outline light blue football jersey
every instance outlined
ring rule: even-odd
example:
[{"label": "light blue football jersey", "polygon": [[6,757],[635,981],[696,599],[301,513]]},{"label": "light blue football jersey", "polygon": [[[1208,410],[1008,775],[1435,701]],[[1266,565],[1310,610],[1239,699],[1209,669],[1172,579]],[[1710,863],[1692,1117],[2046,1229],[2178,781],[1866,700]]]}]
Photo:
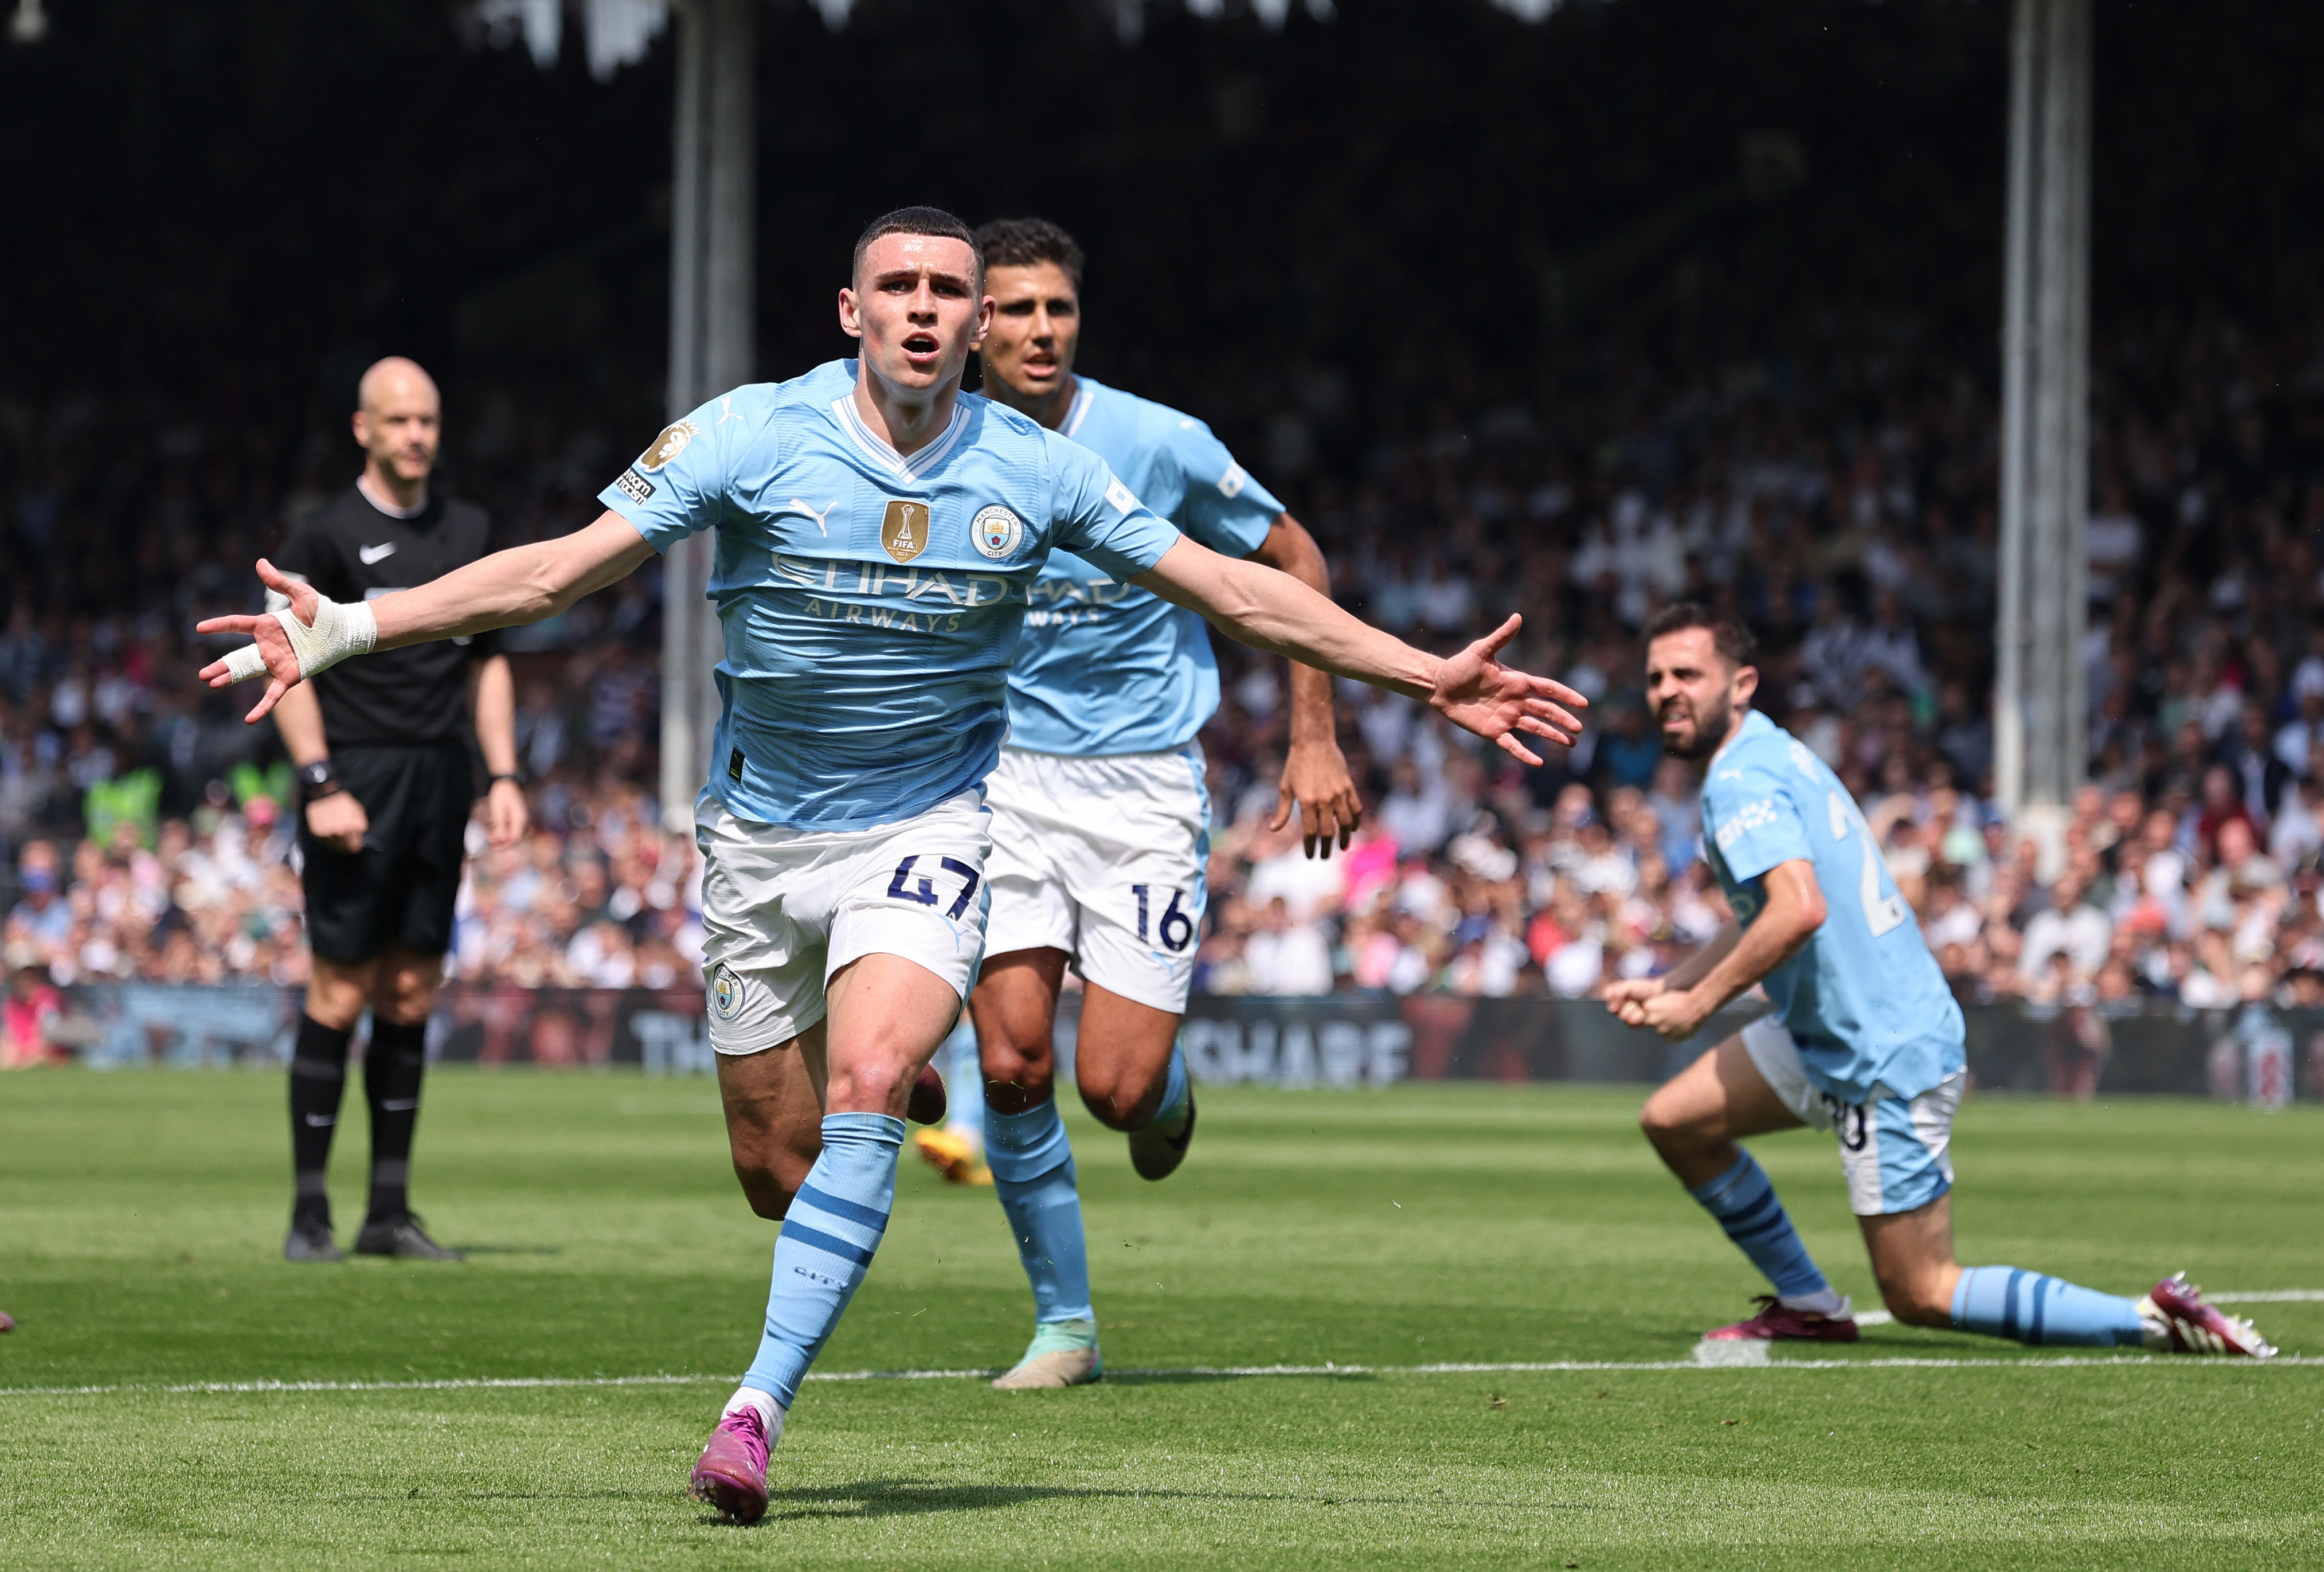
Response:
[{"label": "light blue football jersey", "polygon": [[724,653],[715,670],[723,707],[703,800],[761,823],[824,830],[869,828],[904,819],[984,781],[1007,730],[1005,691],[1033,584],[1054,547],[1066,546],[1119,580],[1152,568],[1179,537],[1092,453],[1002,405],[964,393],[945,432],[908,457],[866,429],[853,404],[856,362],[837,360],[786,383],[742,386],[674,424],[600,496],[659,550],[699,530],[716,532],[710,591],[723,624]]},{"label": "light blue football jersey", "polygon": [[[1120,574],[1068,549],[1054,550],[1035,585],[1022,643],[1009,681],[1010,745],[1057,755],[1109,756],[1176,749],[1193,738],[1219,706],[1220,682],[1208,628],[1200,615],[1120,581]],[[1151,510],[1206,547],[1230,556],[1246,557],[1263,541],[1283,505],[1241,468],[1204,423],[1174,410],[1077,375],[1078,390],[1062,427],[1063,434],[1098,455]]]},{"label": "light blue football jersey", "polygon": [[1851,1103],[1866,1102],[1877,1084],[1907,1099],[1930,1089],[1965,1064],[1963,1017],[1858,809],[1837,776],[1803,744],[1753,710],[1712,760],[1702,796],[1704,851],[1738,920],[1748,928],[1765,904],[1761,876],[1784,861],[1811,860],[1827,908],[1825,921],[1800,951],[1767,975],[1762,985],[1798,1046],[1807,1076],[1819,1088]]}]

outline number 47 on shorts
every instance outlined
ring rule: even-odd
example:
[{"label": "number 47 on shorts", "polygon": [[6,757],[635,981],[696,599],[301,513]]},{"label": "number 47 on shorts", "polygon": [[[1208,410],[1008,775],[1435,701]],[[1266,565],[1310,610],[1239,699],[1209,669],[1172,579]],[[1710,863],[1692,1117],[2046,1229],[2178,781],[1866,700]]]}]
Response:
[{"label": "number 47 on shorts", "polygon": [[[1179,906],[1185,891],[1174,889],[1168,892],[1169,901],[1155,927],[1156,937],[1165,948],[1174,953],[1185,951],[1194,936],[1194,922]],[[1148,885],[1138,884],[1130,887],[1137,901],[1137,935],[1141,943],[1148,939],[1150,892]]]},{"label": "number 47 on shorts", "polygon": [[[904,857],[899,864],[886,892],[889,898],[906,900],[929,906],[938,905],[941,899],[929,874],[914,874],[919,857],[917,854]],[[958,876],[962,882],[959,894],[945,914],[948,920],[956,920],[964,914],[982,882],[978,872],[968,865],[945,855],[938,860],[942,870]]]}]

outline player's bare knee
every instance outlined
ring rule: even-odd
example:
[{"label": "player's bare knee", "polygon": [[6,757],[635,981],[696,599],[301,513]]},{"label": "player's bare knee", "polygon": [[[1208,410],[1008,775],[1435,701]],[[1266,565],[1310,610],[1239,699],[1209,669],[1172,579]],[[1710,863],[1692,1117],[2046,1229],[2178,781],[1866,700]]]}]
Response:
[{"label": "player's bare knee", "polygon": [[742,1188],[755,1215],[770,1221],[782,1221],[797,1194],[799,1179],[788,1179],[769,1167],[747,1164],[737,1160],[735,1171]]},{"label": "player's bare knee", "polygon": [[1005,1040],[991,1042],[981,1054],[981,1072],[988,1086],[1015,1088],[1034,1102],[1044,1100],[1052,1093],[1055,1063],[1049,1052],[1030,1050]]},{"label": "player's bare knee", "polygon": [[1940,1291],[1937,1279],[1931,1275],[1902,1279],[1882,1279],[1879,1285],[1884,1305],[1898,1323],[1918,1327],[1944,1327],[1951,1324],[1950,1298]]},{"label": "player's bare knee", "polygon": [[835,1067],[829,1080],[828,1105],[833,1113],[849,1110],[900,1113],[916,1072],[901,1060],[875,1056],[841,1069]]},{"label": "player's bare knee", "polygon": [[991,1111],[1003,1114],[1021,1114],[1052,1099],[1055,1094],[1053,1080],[1045,1068],[1039,1073],[1026,1072],[1022,1078],[1007,1080],[985,1079],[984,1089],[986,1105]]},{"label": "player's bare knee", "polygon": [[1658,1096],[1649,1098],[1638,1115],[1642,1133],[1657,1151],[1666,1156],[1694,1152],[1718,1143],[1714,1133],[1701,1118],[1692,1115],[1674,1099],[1665,1099]]},{"label": "player's bare knee", "polygon": [[1082,1100],[1093,1115],[1110,1128],[1126,1132],[1142,1127],[1151,1117],[1159,1102],[1164,1085],[1157,1078],[1116,1073],[1110,1075],[1091,1071],[1079,1075],[1078,1088]]}]

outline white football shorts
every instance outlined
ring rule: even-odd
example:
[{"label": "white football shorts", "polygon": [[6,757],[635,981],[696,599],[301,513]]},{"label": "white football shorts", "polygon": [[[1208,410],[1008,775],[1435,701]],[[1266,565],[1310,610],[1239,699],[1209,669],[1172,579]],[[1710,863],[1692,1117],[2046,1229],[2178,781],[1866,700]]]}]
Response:
[{"label": "white football shorts", "polygon": [[774,1047],[825,1019],[826,982],[837,970],[869,953],[899,955],[943,978],[965,999],[982,956],[989,896],[984,875],[992,821],[978,792],[971,790],[899,823],[862,830],[809,832],[741,819],[722,807],[696,829],[706,863],[702,898],[709,1036],[718,1053],[746,1054]]},{"label": "white football shorts", "polygon": [[1193,743],[1176,751],[1081,759],[1004,748],[986,787],[992,815],[992,850],[987,871],[992,902],[988,947],[992,955],[1045,947],[1065,950],[1084,979],[1139,1003],[1176,1014],[1184,1012],[1207,901],[1206,871],[1210,809],[1201,748]]},{"label": "white football shorts", "polygon": [[1804,1123],[1820,1131],[1836,1131],[1852,1212],[1859,1216],[1890,1215],[1914,1210],[1949,1193],[1954,1177],[1949,1153],[1950,1130],[1966,1087],[1966,1071],[1957,1071],[1922,1095],[1906,1100],[1877,1087],[1870,1102],[1853,1104],[1815,1087],[1806,1076],[1796,1042],[1779,1020],[1772,1014],[1753,1022],[1739,1033],[1744,1048],[1768,1087]]}]

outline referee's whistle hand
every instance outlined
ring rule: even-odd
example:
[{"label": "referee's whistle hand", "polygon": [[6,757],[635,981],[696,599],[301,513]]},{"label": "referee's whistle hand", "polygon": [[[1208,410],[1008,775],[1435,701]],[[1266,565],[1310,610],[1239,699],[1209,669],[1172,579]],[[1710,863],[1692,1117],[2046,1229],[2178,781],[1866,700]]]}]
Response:
[{"label": "referee's whistle hand", "polygon": [[306,809],[307,826],[316,839],[341,853],[352,855],[362,851],[368,825],[367,816],[360,801],[349,791],[342,790],[309,801]]}]

